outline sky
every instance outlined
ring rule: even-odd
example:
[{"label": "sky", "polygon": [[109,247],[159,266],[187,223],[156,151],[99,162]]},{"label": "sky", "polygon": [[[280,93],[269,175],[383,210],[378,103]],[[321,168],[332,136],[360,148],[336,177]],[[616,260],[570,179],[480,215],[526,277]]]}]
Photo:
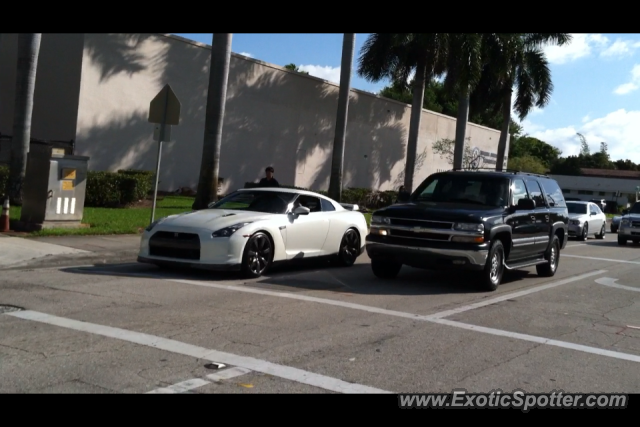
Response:
[{"label": "sky", "polygon": [[[525,133],[560,149],[563,156],[576,155],[580,152],[580,140],[577,133],[584,135],[592,152],[600,151],[601,142],[606,142],[611,160],[627,159],[640,164],[640,34],[572,34],[572,41],[566,46],[546,46],[545,50],[550,66],[554,88],[550,102],[543,109],[536,109],[521,121]],[[339,84],[343,34],[245,34],[235,33],[232,39],[232,51],[269,63],[281,66],[292,63],[314,76]],[[358,56],[362,47],[369,34],[356,34],[353,71],[351,87],[377,94],[388,82],[370,83],[356,74]],[[213,34],[175,34],[202,43],[211,44]]]}]

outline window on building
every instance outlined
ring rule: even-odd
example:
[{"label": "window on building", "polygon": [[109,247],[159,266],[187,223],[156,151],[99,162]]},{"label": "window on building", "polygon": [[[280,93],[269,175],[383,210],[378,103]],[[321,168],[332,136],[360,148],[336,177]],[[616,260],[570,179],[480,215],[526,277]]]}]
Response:
[{"label": "window on building", "polygon": [[593,195],[593,191],[585,190],[578,190],[578,194],[587,195]]},{"label": "window on building", "polygon": [[599,193],[600,196],[605,196],[606,192],[602,191],[600,192]]},{"label": "window on building", "polygon": [[571,193],[571,190],[567,189],[562,189],[562,192],[567,194]]}]

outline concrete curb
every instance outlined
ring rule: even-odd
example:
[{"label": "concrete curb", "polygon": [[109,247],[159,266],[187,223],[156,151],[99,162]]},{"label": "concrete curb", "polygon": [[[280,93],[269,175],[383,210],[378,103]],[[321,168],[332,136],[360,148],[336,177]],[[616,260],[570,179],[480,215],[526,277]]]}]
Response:
[{"label": "concrete curb", "polygon": [[85,255],[64,255],[50,256],[16,264],[11,264],[7,266],[0,268],[0,271],[9,270],[39,269],[87,265],[119,264],[128,263],[137,263],[138,248],[134,249],[121,250],[117,252],[95,252]]}]

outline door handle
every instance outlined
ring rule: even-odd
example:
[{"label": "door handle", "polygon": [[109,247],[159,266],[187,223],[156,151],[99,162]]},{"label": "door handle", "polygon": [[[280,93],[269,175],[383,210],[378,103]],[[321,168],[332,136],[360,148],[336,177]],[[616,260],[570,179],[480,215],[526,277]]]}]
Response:
[{"label": "door handle", "polygon": [[545,220],[547,220],[548,222],[549,218],[549,215],[547,215],[549,214],[545,215]]},{"label": "door handle", "polygon": [[531,215],[531,219],[535,221],[535,216],[533,215]]}]

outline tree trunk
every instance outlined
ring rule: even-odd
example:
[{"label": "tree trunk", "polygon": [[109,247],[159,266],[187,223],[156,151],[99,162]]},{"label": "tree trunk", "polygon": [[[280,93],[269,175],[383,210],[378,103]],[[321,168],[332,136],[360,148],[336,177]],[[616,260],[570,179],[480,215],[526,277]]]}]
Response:
[{"label": "tree trunk", "polygon": [[426,80],[426,61],[423,54],[418,61],[414,80],[412,105],[410,121],[409,134],[406,152],[406,161],[404,185],[404,190],[408,192],[413,192],[413,182],[417,152],[417,144],[419,135],[420,123],[422,115],[422,109],[424,101],[425,86]]},{"label": "tree trunk", "polygon": [[507,139],[509,135],[510,122],[511,116],[511,110],[512,90],[509,90],[504,99],[503,104],[502,111],[503,117],[503,121],[498,147],[497,160],[496,167],[496,171],[503,171],[504,167],[504,162],[507,144]]},{"label": "tree trunk", "polygon": [[217,200],[218,190],[219,164],[226,99],[231,50],[232,34],[228,33],[218,33],[213,35],[211,54],[209,83],[205,121],[205,126],[199,182],[196,197],[192,207],[194,210],[205,209],[212,202]]},{"label": "tree trunk", "polygon": [[462,169],[463,165],[464,149],[466,133],[466,129],[468,121],[469,109],[469,91],[463,89],[459,95],[457,116],[456,123],[456,132],[454,150],[454,156],[453,169]]},{"label": "tree trunk", "polygon": [[13,127],[11,144],[10,167],[7,193],[9,197],[11,205],[21,206],[23,201],[23,185],[26,173],[27,157],[29,151],[31,138],[31,126],[34,94],[39,53],[41,38],[41,34],[20,33],[18,37],[18,52]]},{"label": "tree trunk", "polygon": [[332,157],[332,167],[328,195],[333,199],[339,202],[341,201],[342,180],[343,174],[344,154],[348,113],[348,106],[349,100],[355,39],[355,34],[344,34],[342,55],[340,85],[337,113],[335,134]]}]

